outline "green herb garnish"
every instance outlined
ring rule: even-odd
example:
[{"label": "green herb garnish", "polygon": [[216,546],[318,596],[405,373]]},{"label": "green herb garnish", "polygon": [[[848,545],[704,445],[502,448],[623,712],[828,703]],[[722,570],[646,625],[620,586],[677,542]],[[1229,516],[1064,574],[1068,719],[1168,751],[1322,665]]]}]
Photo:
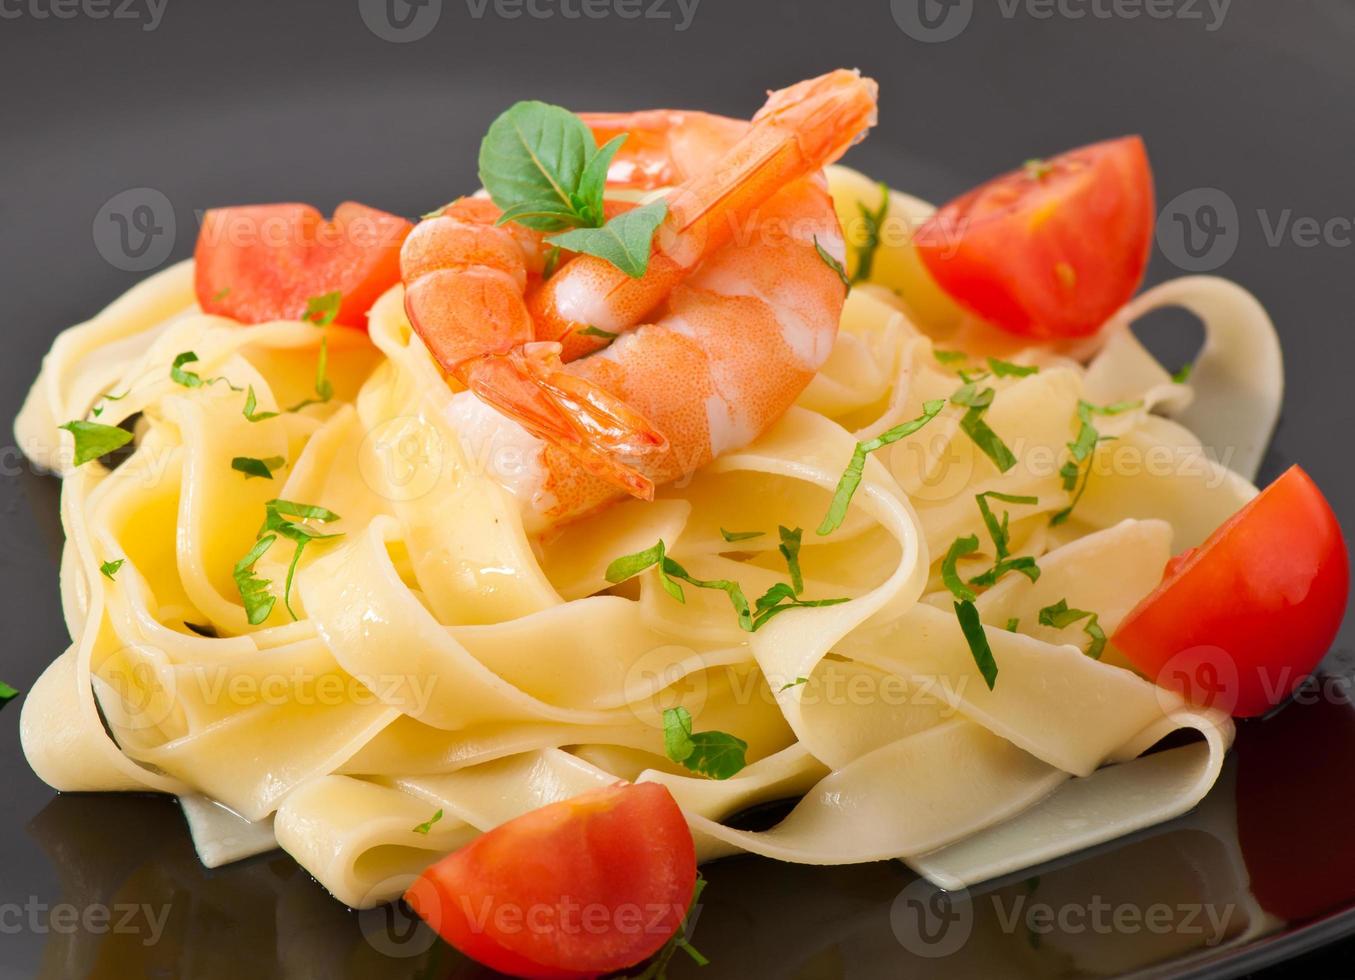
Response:
[{"label": "green herb garnish", "polygon": [[693,733],[691,715],[686,708],[679,706],[664,711],[663,715],[665,752],[668,758],[693,772],[718,780],[728,779],[746,767],[747,742],[727,733],[716,731]]},{"label": "green herb garnish", "polygon": [[1004,473],[1013,467],[1017,461],[1014,455],[999,436],[988,426],[983,417],[991,405],[996,392],[991,387],[979,389],[976,380],[966,379],[966,383],[951,396],[950,402],[968,409],[960,421],[960,427],[983,453]]},{"label": "green herb garnish", "polygon": [[1106,636],[1099,624],[1097,613],[1069,608],[1066,599],[1062,599],[1057,603],[1039,610],[1038,620],[1041,625],[1062,629],[1086,619],[1083,631],[1092,640],[1085,654],[1093,660],[1099,660],[1104,650],[1107,640]]},{"label": "green herb garnish", "polygon": [[751,632],[753,626],[751,608],[739,584],[728,580],[700,580],[693,577],[678,562],[667,556],[665,544],[661,539],[656,545],[637,553],[617,559],[609,564],[604,575],[609,582],[620,583],[652,567],[657,567],[661,585],[670,596],[680,603],[685,604],[685,594],[679,580],[698,588],[724,591],[728,596],[737,614],[740,627]]},{"label": "green herb garnish", "polygon": [[285,465],[285,460],[281,457],[272,457],[263,459],[250,457],[234,457],[231,462],[231,468],[244,474],[247,478],[256,477],[272,480],[272,472]]},{"label": "green herb garnish", "polygon": [[698,870],[692,900],[679,929],[641,972],[630,976],[627,980],[667,980],[666,970],[677,949],[682,949],[700,968],[709,965],[709,960],[690,944],[690,934],[693,927],[692,916],[706,885],[706,881]]},{"label": "green herb garnish", "polygon": [[720,532],[724,540],[730,543],[747,540],[763,536],[766,532],[760,531],[732,532],[721,527]]},{"label": "green herb garnish", "polygon": [[250,624],[259,625],[267,619],[275,605],[276,599],[270,590],[271,581],[257,576],[254,571],[255,564],[268,550],[277,539],[274,533],[258,539],[252,549],[234,565],[233,575]]},{"label": "green herb garnish", "polygon": [[288,412],[297,412],[313,404],[322,404],[328,402],[333,396],[333,389],[332,384],[327,377],[327,366],[328,358],[327,337],[322,337],[319,349],[315,382],[316,397],[306,399],[289,408]]},{"label": "green herb garnish", "polygon": [[604,330],[592,325],[590,325],[575,332],[582,336],[590,336],[608,340],[614,340],[621,334]]},{"label": "green herb garnish", "polygon": [[852,283],[843,265],[819,243],[818,237],[814,236],[814,246],[819,257],[832,271],[836,273],[846,288],[850,290]]},{"label": "green herb garnish", "polygon": [[1066,444],[1071,458],[1061,466],[1059,472],[1064,490],[1074,494],[1068,506],[1050,517],[1051,526],[1060,525],[1067,520],[1085,492],[1091,473],[1091,457],[1101,438],[1092,420],[1095,415],[1109,416],[1118,414],[1143,406],[1141,401],[1115,403],[1107,406],[1097,406],[1080,399],[1076,410],[1080,428],[1074,440]]},{"label": "green herb garnish", "polygon": [[1008,619],[1005,629],[1009,632],[1017,632],[1018,630],[1020,621],[1018,617],[1013,617]]},{"label": "green herb garnish", "polygon": [[224,377],[220,376],[205,379],[196,373],[184,370],[184,365],[198,361],[199,357],[195,352],[188,351],[177,354],[172,363],[170,373],[171,378],[175,383],[188,388],[199,388],[218,383],[225,383],[233,392],[241,390]]},{"label": "green herb garnish", "polygon": [[1187,362],[1176,372],[1171,377],[1172,382],[1178,384],[1185,384],[1189,381],[1194,369],[1194,362]]},{"label": "green herb garnish", "polygon": [[341,291],[334,291],[308,298],[306,308],[301,320],[318,327],[326,327],[335,321],[341,309],[343,297]]},{"label": "green herb garnish", "polygon": [[667,201],[659,200],[605,220],[603,197],[609,165],[628,134],[619,135],[599,149],[589,128],[574,112],[538,101],[521,101],[509,108],[492,123],[482,142],[479,157],[479,177],[496,205],[503,210],[498,223],[513,221],[542,232],[558,232],[547,244],[600,257],[635,278],[647,272],[654,233],[667,214]]},{"label": "green herb garnish", "polygon": [[247,391],[247,395],[243,409],[243,414],[247,421],[252,422],[257,422],[276,417],[279,413],[270,411],[256,412],[257,402],[254,390],[250,384]]},{"label": "green herb garnish", "polygon": [[803,576],[799,561],[799,556],[802,540],[802,529],[798,527],[792,530],[779,526],[780,543],[779,550],[787,564],[794,596],[799,596],[803,591]]},{"label": "green herb garnish", "polygon": [[801,676],[792,681],[785,684],[780,688],[778,689],[778,693],[806,684],[809,678]]},{"label": "green herb garnish", "polygon": [[111,581],[115,580],[115,575],[125,562],[125,559],[119,559],[112,561],[105,561],[100,566],[100,570],[103,575]]},{"label": "green herb garnish", "polygon": [[989,690],[994,689],[998,668],[976,607],[972,601],[962,600],[954,602],[955,613],[974,660],[980,671]]},{"label": "green herb garnish", "polygon": [[965,362],[970,358],[968,354],[962,351],[942,350],[938,349],[933,351],[934,358],[940,363],[948,365]]},{"label": "green herb garnish", "polygon": [[959,559],[979,551],[979,540],[976,534],[962,538],[958,538],[952,543],[943,559],[941,568],[943,585],[959,600],[971,602],[976,598],[976,594],[963,581],[958,574],[957,565]]},{"label": "green herb garnish", "polygon": [[1010,559],[1009,514],[1005,510],[1000,521],[996,518],[988,504],[989,497],[1009,503],[1034,505],[1038,503],[1038,497],[1013,495],[992,491],[988,491],[975,496],[985,525],[994,544],[996,562],[991,569],[969,580],[969,584],[979,586],[991,586],[1009,572],[1016,571],[1025,575],[1032,581],[1038,581],[1040,570],[1035,558],[1027,556]]},{"label": "green herb garnish", "polygon": [[75,455],[74,464],[78,466],[103,456],[129,443],[133,438],[133,433],[120,427],[80,420],[65,423],[58,427],[73,434],[75,445]]},{"label": "green herb garnish", "polygon": [[1020,365],[988,356],[987,362],[993,375],[999,378],[1030,376],[1039,372],[1039,367],[1031,365]]},{"label": "green herb garnish", "polygon": [[444,813],[442,809],[438,809],[429,820],[412,828],[413,833],[425,835],[429,834],[433,826],[443,819]]},{"label": "green herb garnish", "polygon": [[876,252],[881,242],[881,232],[889,210],[890,193],[887,185],[880,181],[879,186],[881,197],[878,207],[873,211],[859,201],[857,205],[865,228],[865,239],[857,252],[856,269],[852,277],[852,283],[867,281],[870,277]]},{"label": "green herb garnish", "polygon": [[231,286],[226,286],[217,291],[211,298],[210,302],[217,303],[225,299],[231,292]]},{"label": "green herb garnish", "polygon": [[0,682],[0,708],[2,708],[11,701],[18,697],[21,692],[4,682]]},{"label": "green herb garnish", "polygon": [[851,459],[838,484],[828,511],[817,530],[818,535],[827,535],[837,529],[844,521],[853,496],[863,477],[867,455],[904,438],[916,432],[937,416],[945,406],[945,400],[937,400],[924,402],[922,416],[894,427],[871,440],[858,443]]}]

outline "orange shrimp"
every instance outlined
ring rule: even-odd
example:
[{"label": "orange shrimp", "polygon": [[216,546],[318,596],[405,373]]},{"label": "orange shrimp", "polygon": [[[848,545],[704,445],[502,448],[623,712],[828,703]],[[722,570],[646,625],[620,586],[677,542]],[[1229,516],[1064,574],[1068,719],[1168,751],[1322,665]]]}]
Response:
[{"label": "orange shrimp", "polygon": [[[784,414],[826,359],[835,339],[845,293],[839,277],[817,254],[816,242],[841,261],[844,253],[841,231],[820,170],[840,157],[875,121],[876,83],[849,71],[836,71],[773,93],[750,124],[692,112],[584,116],[601,140],[621,130],[634,134],[613,162],[608,187],[653,188],[675,180],[645,275],[635,279],[600,258],[572,256],[543,282],[539,276],[545,249],[540,235],[510,223],[496,228],[497,208],[484,199],[462,199],[417,227],[404,246],[402,265],[410,321],[442,368],[469,390],[453,397],[454,422],[463,438],[490,450],[511,444],[527,461],[500,481],[521,498],[532,528],[558,523],[603,507],[624,493],[651,500],[655,486],[687,475],[719,454],[746,445]],[[593,354],[596,329],[620,336]]]}]

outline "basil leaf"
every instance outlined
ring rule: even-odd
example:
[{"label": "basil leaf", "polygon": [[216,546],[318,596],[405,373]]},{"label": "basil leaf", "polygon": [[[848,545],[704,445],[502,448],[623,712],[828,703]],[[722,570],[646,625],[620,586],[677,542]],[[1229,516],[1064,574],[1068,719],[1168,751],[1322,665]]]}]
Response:
[{"label": "basil leaf", "polygon": [[723,538],[727,542],[736,542],[755,538],[765,535],[764,531],[732,532],[721,527],[720,532]]},{"label": "basil leaf", "polygon": [[285,460],[281,457],[272,457],[264,459],[248,457],[234,457],[231,462],[231,468],[244,474],[246,478],[257,477],[271,480],[273,471],[285,465]]},{"label": "basil leaf", "polygon": [[230,294],[232,290],[230,286],[226,286],[216,292],[211,298],[210,302],[214,303],[218,303],[226,298]]},{"label": "basil leaf", "polygon": [[[563,108],[537,101],[521,101],[509,108],[492,123],[482,141],[479,154],[479,178],[496,205],[505,211],[525,203],[552,207],[559,213],[575,214],[574,197],[588,163],[596,154],[596,144],[591,132],[579,117]],[[541,217],[525,216],[516,220],[528,227],[543,231],[554,231],[564,226],[543,212]]]},{"label": "basil leaf", "polygon": [[85,421],[77,420],[58,427],[73,434],[75,445],[75,454],[74,465],[78,466],[103,456],[131,442],[133,438],[133,433],[120,427]]},{"label": "basil leaf", "polygon": [[663,715],[665,752],[670,759],[697,773],[718,780],[728,779],[746,767],[747,742],[727,733],[717,731],[693,733],[690,712],[679,706],[665,711]]},{"label": "basil leaf", "polygon": [[[753,626],[750,607],[740,585],[730,580],[700,580],[693,577],[678,563],[665,555],[660,564],[661,581],[668,582],[670,577],[682,580],[697,588],[724,591],[735,610],[740,628],[752,632]],[[681,598],[681,587],[672,581],[673,588],[677,589],[679,601],[686,601]]]},{"label": "basil leaf", "polygon": [[1187,384],[1194,370],[1194,362],[1187,362],[1176,372],[1171,377],[1172,382],[1178,384]]},{"label": "basil leaf", "polygon": [[666,200],[657,200],[650,204],[621,213],[599,228],[577,228],[546,239],[549,244],[576,252],[592,255],[609,262],[633,278],[640,278],[647,272],[655,232],[667,214],[668,206]]},{"label": "basil leaf", "polygon": [[1066,599],[1061,599],[1058,603],[1041,609],[1038,615],[1039,624],[1059,629],[1066,628],[1084,619],[1088,620],[1082,630],[1092,640],[1085,654],[1092,659],[1099,660],[1104,650],[1107,640],[1106,636],[1099,624],[1097,613],[1069,608]]},{"label": "basil leaf", "polygon": [[315,384],[316,397],[304,400],[288,409],[289,412],[296,412],[310,405],[327,403],[333,396],[333,387],[327,376],[328,349],[326,336],[321,341],[318,354]]},{"label": "basil leaf", "polygon": [[960,428],[991,461],[996,465],[1000,472],[1006,472],[1016,465],[1016,458],[1007,445],[987,424],[983,419],[983,414],[987,411],[986,406],[970,408],[961,419]]},{"label": "basil leaf", "polygon": [[103,575],[111,581],[115,580],[115,575],[125,562],[125,558],[112,561],[105,561],[100,566],[100,570]]},{"label": "basil leaf", "polygon": [[1013,617],[1008,619],[1005,629],[1009,632],[1017,632],[1018,630],[1020,621],[1018,617]]},{"label": "basil leaf", "polygon": [[787,683],[778,689],[778,693],[794,688],[794,687],[806,684],[809,681],[807,677],[800,676],[793,681]]},{"label": "basil leaf", "polygon": [[303,519],[313,519],[328,522],[340,520],[340,515],[321,506],[294,502],[276,498],[267,502],[266,507],[280,514]]},{"label": "basil leaf", "polygon": [[945,400],[937,400],[924,402],[922,416],[894,427],[871,440],[857,444],[852,457],[836,489],[828,511],[816,532],[820,535],[830,534],[843,523],[853,496],[863,477],[867,454],[907,437],[919,430],[939,414],[945,406]]},{"label": "basil leaf", "polygon": [[852,283],[843,265],[820,244],[819,239],[815,235],[813,241],[818,256],[840,279],[845,287],[850,290]]},{"label": "basil leaf", "polygon": [[962,351],[940,350],[933,350],[933,357],[939,362],[946,365],[964,362],[968,360],[968,354]]},{"label": "basil leaf", "polygon": [[669,759],[678,763],[684,762],[694,751],[694,746],[691,741],[692,723],[690,712],[684,707],[678,706],[671,709],[666,709],[663,714],[664,738],[665,752]]},{"label": "basil leaf", "polygon": [[620,134],[606,143],[593,154],[585,166],[577,184],[577,197],[582,205],[580,210],[587,225],[598,226],[604,223],[605,217],[602,206],[607,176],[612,159],[628,137],[628,134]]},{"label": "basil leaf", "polygon": [[4,682],[0,681],[0,708],[2,708],[11,701],[18,697],[21,692]]},{"label": "basil leaf", "polygon": [[584,224],[583,218],[570,208],[548,202],[524,202],[504,210],[496,222],[497,225],[514,222],[539,231],[559,231]]},{"label": "basil leaf", "polygon": [[1075,492],[1068,506],[1051,516],[1050,526],[1058,526],[1067,520],[1085,492],[1091,473],[1090,457],[1102,438],[1096,429],[1093,420],[1094,415],[1111,416],[1142,407],[1142,401],[1121,402],[1103,406],[1097,406],[1080,399],[1077,408],[1078,432],[1074,440],[1066,444],[1071,458],[1061,466],[1059,471],[1065,491]]},{"label": "basil leaf", "polygon": [[438,809],[432,817],[427,821],[412,828],[412,832],[424,835],[428,835],[433,826],[443,819],[444,813],[442,809]]},{"label": "basil leaf", "polygon": [[661,539],[656,545],[637,553],[619,558],[610,563],[605,572],[606,581],[616,584],[631,578],[661,561],[665,554],[664,543]]},{"label": "basil leaf", "polygon": [[994,688],[998,672],[998,668],[976,607],[972,601],[955,601],[954,606],[956,615],[972,656],[982,675],[989,690]]},{"label": "basil leaf", "polygon": [[970,579],[969,584],[982,587],[993,585],[1009,572],[1016,571],[1024,575],[1032,582],[1038,581],[1041,571],[1035,558],[1031,556],[1023,556],[1015,558],[1005,558],[998,561],[990,570]]},{"label": "basil leaf", "polygon": [[277,539],[276,534],[270,534],[259,539],[251,550],[234,565],[233,575],[250,624],[258,625],[264,622],[272,612],[277,598],[269,590],[272,581],[257,576],[254,572],[255,563],[264,555]]}]

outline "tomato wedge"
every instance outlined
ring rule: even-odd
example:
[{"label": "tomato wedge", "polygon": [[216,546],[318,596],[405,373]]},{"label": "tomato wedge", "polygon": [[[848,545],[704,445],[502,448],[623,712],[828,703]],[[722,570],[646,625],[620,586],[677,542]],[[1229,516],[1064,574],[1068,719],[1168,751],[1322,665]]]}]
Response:
[{"label": "tomato wedge", "polygon": [[1327,653],[1344,616],[1349,584],[1348,552],[1335,514],[1319,489],[1301,468],[1293,466],[1224,524],[1204,544],[1171,560],[1161,584],[1126,617],[1111,640],[1142,673],[1196,703],[1224,709],[1239,717],[1257,716],[1286,699]]},{"label": "tomato wedge", "polygon": [[338,206],[330,222],[315,208],[302,204],[279,204],[212,209],[205,213],[195,251],[195,288],[200,306],[205,312],[231,317],[245,324],[303,317],[310,299],[338,291],[343,299],[334,322],[358,328],[366,327],[366,315],[377,298],[400,280],[399,257],[401,245],[414,226],[406,219],[350,201]]},{"label": "tomato wedge", "polygon": [[1138,289],[1148,261],[1154,226],[1154,184],[1145,148],[1140,137],[1132,136],[1085,146],[1046,161],[1031,161],[1022,168],[993,179],[940,208],[916,233],[918,255],[941,288],[962,306],[1005,331],[1038,338],[1076,337],[1094,333]]},{"label": "tomato wedge", "polygon": [[640,963],[661,949],[681,926],[693,896],[696,879],[694,838],[668,789],[656,783],[616,784],[535,810],[495,828],[426,870],[408,891],[406,901],[447,942],[484,965],[516,977],[567,978],[598,976]]}]

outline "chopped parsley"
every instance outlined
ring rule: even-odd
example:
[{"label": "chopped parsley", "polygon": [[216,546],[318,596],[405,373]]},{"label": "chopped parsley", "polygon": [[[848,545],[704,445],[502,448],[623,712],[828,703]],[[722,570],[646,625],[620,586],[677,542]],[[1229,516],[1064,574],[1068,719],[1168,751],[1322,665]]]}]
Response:
[{"label": "chopped parsley", "polygon": [[865,240],[857,251],[856,269],[851,279],[852,283],[867,281],[871,275],[876,252],[881,242],[881,232],[888,213],[890,201],[890,193],[887,185],[880,181],[878,185],[881,197],[879,205],[873,211],[860,201],[857,205],[865,228]]},{"label": "chopped parsley", "polygon": [[[615,584],[631,578],[652,567],[656,568],[662,588],[680,604],[686,601],[682,582],[697,588],[723,591],[728,596],[736,614],[739,627],[746,632],[755,632],[771,619],[787,609],[821,607],[845,603],[847,598],[805,600],[800,598],[795,584],[776,583],[751,606],[740,584],[731,580],[701,580],[694,577],[680,564],[667,555],[665,543],[661,539],[656,545],[637,553],[619,558],[610,563],[605,573],[606,580]],[[803,585],[799,570],[799,536],[803,531],[781,528],[782,542],[780,549],[801,589]]]},{"label": "chopped parsley", "polygon": [[286,464],[282,457],[272,457],[263,459],[250,457],[234,457],[231,462],[231,468],[244,474],[246,479],[253,477],[273,479],[272,473]]},{"label": "chopped parsley", "polygon": [[440,807],[429,820],[412,828],[413,833],[425,835],[429,834],[434,825],[443,819],[444,812]]},{"label": "chopped parsley", "polygon": [[103,575],[111,581],[115,580],[115,575],[125,562],[125,559],[119,559],[112,561],[105,561],[100,566],[100,570]]},{"label": "chopped parsley", "polygon": [[851,459],[839,482],[828,511],[817,530],[818,535],[828,535],[837,529],[844,521],[853,496],[863,477],[867,455],[917,432],[940,413],[945,405],[945,400],[938,399],[924,403],[922,416],[894,427],[871,440],[858,443]]},{"label": "chopped parsley", "polygon": [[716,731],[693,733],[691,715],[686,708],[679,706],[664,710],[663,716],[665,752],[668,758],[693,772],[718,780],[728,779],[746,767],[747,742],[727,733]]},{"label": "chopped parsley", "polygon": [[324,533],[303,522],[310,519],[328,523],[339,519],[339,515],[320,506],[275,499],[265,504],[266,517],[251,551],[236,564],[233,574],[251,625],[259,625],[267,619],[275,605],[276,597],[271,590],[272,581],[255,575],[254,566],[280,536],[292,541],[296,546],[285,579],[284,602],[293,620],[298,619],[290,604],[290,594],[296,569],[306,545],[312,540],[338,537],[341,533]]},{"label": "chopped parsley", "polygon": [[321,337],[315,382],[315,389],[316,397],[306,399],[289,408],[288,412],[297,412],[313,404],[322,404],[328,402],[333,396],[333,387],[327,376],[328,350],[327,337]]},{"label": "chopped parsley", "polygon": [[845,287],[850,290],[852,282],[842,264],[820,244],[818,237],[814,236],[814,244],[817,254],[824,264],[838,276]]},{"label": "chopped parsley", "polygon": [[1087,620],[1082,630],[1092,640],[1085,654],[1093,660],[1099,660],[1104,650],[1107,640],[1106,636],[1098,621],[1098,615],[1093,612],[1069,608],[1066,599],[1061,599],[1058,603],[1041,609],[1038,615],[1040,625],[1061,629],[1066,628],[1082,620]]},{"label": "chopped parsley", "polygon": [[1092,471],[1091,458],[1097,445],[1102,439],[1095,427],[1093,417],[1097,415],[1106,416],[1116,415],[1142,406],[1142,401],[1122,402],[1104,406],[1097,406],[1084,400],[1079,400],[1077,408],[1079,427],[1075,439],[1066,444],[1071,457],[1060,467],[1059,473],[1064,491],[1074,494],[1069,505],[1052,516],[1050,520],[1051,526],[1058,526],[1067,520],[1085,492]]},{"label": "chopped parsley", "polygon": [[753,531],[737,532],[729,531],[721,527],[720,530],[721,535],[725,541],[730,543],[753,539],[759,537],[764,536],[766,532],[760,531]]},{"label": "chopped parsley", "polygon": [[943,585],[959,600],[972,602],[976,597],[976,593],[965,584],[958,574],[957,565],[959,559],[977,552],[979,548],[979,540],[976,534],[962,538],[958,538],[952,543],[943,559],[941,568]]},{"label": "chopped parsley", "polygon": [[242,413],[248,422],[257,422],[275,417],[280,413],[269,411],[260,412],[256,411],[257,403],[255,392],[251,384],[247,389],[247,394]]},{"label": "chopped parsley", "polygon": [[991,357],[987,357],[987,362],[993,375],[998,378],[1019,377],[1026,377],[1038,373],[1040,367],[1032,365],[1021,365]]},{"label": "chopped parsley", "polygon": [[176,356],[171,364],[170,377],[175,383],[188,388],[199,388],[218,383],[224,383],[233,391],[242,391],[228,380],[223,375],[205,379],[196,373],[184,369],[184,365],[196,362],[200,359],[194,351],[185,351]]},{"label": "chopped parsley", "polygon": [[1011,469],[1016,463],[1016,458],[1004,442],[987,424],[983,417],[991,405],[996,392],[992,387],[978,388],[977,379],[967,381],[950,398],[951,403],[967,409],[961,420],[960,427],[983,453],[1004,473]]},{"label": "chopped parsley", "polygon": [[682,949],[700,968],[709,965],[709,960],[690,944],[690,936],[694,926],[691,915],[697,906],[707,882],[698,870],[691,904],[679,928],[642,971],[629,977],[629,980],[666,980],[668,966],[677,950]]},{"label": "chopped parsley", "polygon": [[989,690],[993,689],[999,671],[976,607],[973,601],[967,600],[954,601],[955,613],[974,660]]},{"label": "chopped parsley", "polygon": [[58,427],[71,433],[74,438],[75,446],[74,465],[79,466],[112,452],[132,441],[134,433],[121,427],[80,420],[75,420]]},{"label": "chopped parsley", "polygon": [[343,299],[342,292],[337,290],[308,298],[305,311],[302,315],[302,320],[318,327],[326,327],[335,321],[341,309]]}]

